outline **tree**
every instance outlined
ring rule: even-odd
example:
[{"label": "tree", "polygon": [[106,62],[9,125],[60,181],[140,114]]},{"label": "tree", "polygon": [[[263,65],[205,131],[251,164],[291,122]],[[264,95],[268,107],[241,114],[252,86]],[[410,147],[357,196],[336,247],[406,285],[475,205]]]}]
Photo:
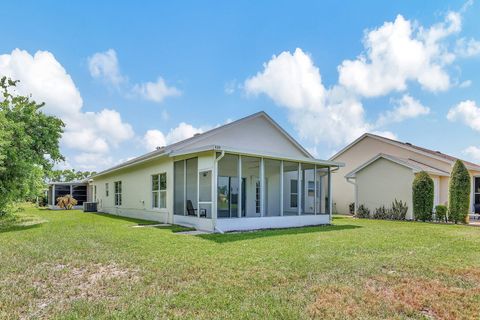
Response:
[{"label": "tree", "polygon": [[[36,183],[32,183],[32,179],[41,179],[52,169],[54,162],[64,160],[59,149],[59,143],[63,130],[64,124],[60,119],[44,114],[40,109],[45,105],[36,103],[31,97],[12,94],[18,81],[13,81],[3,76],[0,80],[0,93],[2,97],[0,104],[0,216],[6,213],[8,206],[16,201],[23,200],[31,194],[31,190],[36,189]],[[39,170],[43,171],[41,175],[37,174]]]},{"label": "tree", "polygon": [[466,222],[466,218],[469,212],[470,200],[470,195],[471,187],[470,176],[465,166],[462,161],[456,160],[451,172],[450,176],[449,187],[449,193],[448,210],[449,220],[456,223],[461,222]]},{"label": "tree", "polygon": [[68,182],[76,180],[83,180],[97,173],[95,171],[89,172],[91,171],[77,171],[74,169],[67,169],[63,170],[52,170],[49,176],[50,181],[63,182]]},{"label": "tree", "polygon": [[431,220],[432,216],[433,207],[434,199],[434,183],[431,177],[424,171],[420,171],[422,172],[417,173],[413,182],[412,188],[413,196],[413,211],[415,219],[424,221]]}]

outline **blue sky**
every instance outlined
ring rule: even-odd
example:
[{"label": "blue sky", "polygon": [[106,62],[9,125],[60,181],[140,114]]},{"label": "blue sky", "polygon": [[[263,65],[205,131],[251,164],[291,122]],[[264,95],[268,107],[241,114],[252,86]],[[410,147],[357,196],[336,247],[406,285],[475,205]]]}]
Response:
[{"label": "blue sky", "polygon": [[265,111],[319,158],[327,158],[362,132],[371,131],[475,161],[480,162],[480,36],[480,4],[461,1],[340,2],[336,1],[266,1],[261,3],[225,1],[124,2],[116,1],[99,3],[92,1],[73,2],[44,1],[10,2],[3,4],[0,10],[4,30],[0,44],[0,73],[21,80],[20,93],[32,93],[34,99],[47,102],[46,112],[62,117],[67,124],[62,146],[68,162],[62,165],[82,169],[101,169],[151,150],[154,146],[172,142],[261,110]]}]

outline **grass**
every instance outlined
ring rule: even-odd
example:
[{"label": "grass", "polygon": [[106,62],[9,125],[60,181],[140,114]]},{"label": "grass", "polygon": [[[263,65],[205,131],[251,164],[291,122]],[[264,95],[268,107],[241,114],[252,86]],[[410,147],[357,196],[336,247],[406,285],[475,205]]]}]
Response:
[{"label": "grass", "polygon": [[73,211],[51,211],[29,208],[19,214],[21,223],[4,224],[0,232],[0,319],[32,318],[75,319],[79,318],[136,319],[168,318],[215,319],[288,319],[325,318],[458,319],[478,318],[480,311],[480,228],[465,226],[404,222],[361,220],[336,216],[333,226],[194,236],[175,234],[179,227],[163,227],[131,228],[144,221]]}]

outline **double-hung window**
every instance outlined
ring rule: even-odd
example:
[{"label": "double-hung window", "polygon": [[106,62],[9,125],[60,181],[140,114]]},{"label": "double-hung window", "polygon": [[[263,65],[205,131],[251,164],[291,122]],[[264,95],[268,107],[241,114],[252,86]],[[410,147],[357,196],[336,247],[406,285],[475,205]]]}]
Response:
[{"label": "double-hung window", "polygon": [[290,180],[290,207],[293,208],[297,208],[298,206],[298,180],[294,179]]},{"label": "double-hung window", "polygon": [[166,208],[167,188],[167,178],[166,173],[161,173],[152,176],[152,208],[158,208],[162,209]]},{"label": "double-hung window", "polygon": [[115,206],[121,206],[122,204],[122,181],[117,181],[115,182],[114,183],[115,201]]},{"label": "double-hung window", "polygon": [[105,183],[105,196],[108,197],[109,195],[109,183]]}]

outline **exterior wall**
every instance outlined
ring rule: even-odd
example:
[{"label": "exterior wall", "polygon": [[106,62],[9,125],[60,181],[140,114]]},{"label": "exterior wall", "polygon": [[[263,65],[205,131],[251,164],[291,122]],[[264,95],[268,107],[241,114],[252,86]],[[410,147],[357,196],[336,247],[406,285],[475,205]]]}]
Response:
[{"label": "exterior wall", "polygon": [[[97,193],[98,211],[123,216],[141,219],[157,221],[167,223],[173,222],[171,213],[173,209],[173,162],[171,158],[161,158],[130,168],[126,168],[111,174],[95,178],[93,185],[97,187]],[[167,175],[167,200],[165,209],[152,209],[152,196],[151,183],[152,175],[163,173],[164,171]],[[122,206],[115,206],[114,202],[115,196],[114,181],[122,181]],[[109,183],[109,197],[106,196],[105,183]]]},{"label": "exterior wall", "polygon": [[[345,163],[345,166],[332,173],[333,187],[333,201],[337,213],[349,213],[349,203],[354,202],[354,186],[346,181],[345,175],[380,153],[388,154],[402,158],[411,158],[417,161],[429,164],[444,171],[450,172],[451,166],[449,163],[431,158],[397,146],[367,136],[349,149],[331,160]],[[442,189],[440,199],[444,201],[444,191],[443,178],[442,176],[441,187]]]},{"label": "exterior wall", "polygon": [[216,223],[217,225],[217,229],[223,232],[232,231],[241,231],[259,229],[284,228],[298,227],[314,225],[323,225],[330,224],[330,216],[325,214],[323,215],[311,215],[289,216],[246,218],[228,219],[218,219]]},{"label": "exterior wall", "polygon": [[263,153],[269,153],[292,157],[307,157],[304,153],[273,125],[268,121],[262,117],[258,117],[242,124],[224,128],[221,132],[214,135],[205,137],[194,142],[181,147],[179,150],[192,149],[214,144],[233,148],[251,151],[260,151]]},{"label": "exterior wall", "polygon": [[403,166],[388,160],[380,158],[360,171],[356,173],[356,179],[358,199],[358,205],[364,205],[369,208],[372,213],[377,208],[382,206],[391,207],[391,203],[396,199],[406,201],[408,208],[407,219],[412,219],[412,184],[414,177],[412,170]]}]

